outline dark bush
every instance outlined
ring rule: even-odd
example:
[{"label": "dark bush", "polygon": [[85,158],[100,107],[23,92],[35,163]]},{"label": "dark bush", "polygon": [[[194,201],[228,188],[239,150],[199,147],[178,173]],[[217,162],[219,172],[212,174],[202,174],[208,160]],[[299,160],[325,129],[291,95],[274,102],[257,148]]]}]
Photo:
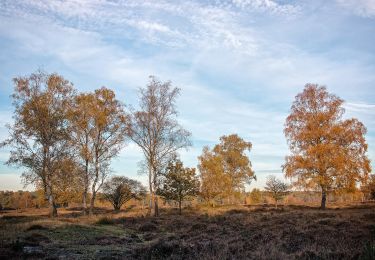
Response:
[{"label": "dark bush", "polygon": [[96,223],[96,224],[101,225],[112,225],[114,224],[114,220],[111,218],[107,217],[103,217],[99,219]]}]

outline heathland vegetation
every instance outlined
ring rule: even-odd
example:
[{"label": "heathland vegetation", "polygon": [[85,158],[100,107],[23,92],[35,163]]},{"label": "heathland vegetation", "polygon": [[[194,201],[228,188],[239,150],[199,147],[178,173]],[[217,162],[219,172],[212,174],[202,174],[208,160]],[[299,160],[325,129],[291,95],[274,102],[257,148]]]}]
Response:
[{"label": "heathland vegetation", "polygon": [[[284,131],[290,152],[281,168],[290,184],[270,174],[264,190],[254,189],[250,192],[245,189],[256,177],[249,154],[253,144],[234,133],[221,136],[218,144],[212,147],[205,146],[198,160],[197,169],[186,167],[179,156],[179,151],[192,145],[190,132],[180,125],[176,103],[181,91],[170,82],[163,82],[152,76],[146,87],[139,89],[139,103],[136,109],[126,106],[124,100],[118,100],[113,90],[103,87],[92,92],[79,93],[70,81],[59,75],[38,71],[28,76],[15,78],[13,96],[14,122],[8,126],[10,135],[0,146],[10,150],[8,164],[24,169],[22,176],[24,183],[35,185],[35,192],[0,192],[0,257],[89,258],[252,258],[302,258],[309,259],[368,258],[375,257],[375,209],[371,202],[375,197],[375,177],[371,172],[370,161],[367,156],[366,128],[357,118],[344,119],[343,99],[328,92],[324,86],[309,84],[295,97],[290,114],[286,119]],[[138,180],[111,174],[111,162],[129,142],[134,142],[143,152],[144,157],[139,170],[148,176],[147,188]],[[50,220],[45,216],[47,207]]]}]

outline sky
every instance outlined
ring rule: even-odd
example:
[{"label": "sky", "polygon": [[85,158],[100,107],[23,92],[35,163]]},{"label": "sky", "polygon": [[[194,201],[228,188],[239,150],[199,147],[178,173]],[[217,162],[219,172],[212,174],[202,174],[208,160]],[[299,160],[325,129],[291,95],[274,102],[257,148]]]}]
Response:
[{"label": "sky", "polygon": [[[368,155],[374,168],[375,152],[375,0],[304,0],[300,1],[270,0],[161,1],[81,0],[58,1],[2,0],[0,4],[0,140],[5,140],[9,134],[5,124],[12,123],[13,106],[10,96],[13,91],[13,77],[29,75],[39,69],[52,73],[57,72],[73,83],[78,91],[92,91],[103,86],[114,90],[117,98],[125,104],[137,107],[139,88],[146,86],[151,74],[163,81],[171,80],[174,86],[181,88],[181,94],[177,101],[179,123],[192,133],[193,146],[180,152],[181,158],[186,166],[196,167],[203,147],[207,145],[212,147],[219,142],[220,136],[236,133],[254,145],[249,155],[258,180],[252,183],[248,189],[263,187],[267,176],[271,174],[283,179],[281,166],[289,152],[283,130],[285,121],[295,96],[302,91],[306,83],[315,83],[326,86],[329,92],[336,94],[345,100],[345,118],[355,117],[364,123],[368,131],[366,138],[369,145]],[[146,183],[146,176],[138,174],[138,163],[143,159],[142,154],[135,144],[128,142],[111,164],[114,174],[138,179]],[[9,149],[0,149],[0,190],[16,190],[24,188],[19,175],[25,170],[3,165],[9,156]]]}]

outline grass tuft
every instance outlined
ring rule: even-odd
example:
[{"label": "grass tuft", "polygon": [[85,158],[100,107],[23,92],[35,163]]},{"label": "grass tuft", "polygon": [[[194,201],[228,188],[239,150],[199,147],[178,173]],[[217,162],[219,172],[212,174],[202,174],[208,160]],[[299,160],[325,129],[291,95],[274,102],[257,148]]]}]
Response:
[{"label": "grass tuft", "polygon": [[96,220],[96,224],[101,225],[112,225],[114,224],[114,220],[112,218],[105,216],[106,217],[101,217],[97,222]]}]

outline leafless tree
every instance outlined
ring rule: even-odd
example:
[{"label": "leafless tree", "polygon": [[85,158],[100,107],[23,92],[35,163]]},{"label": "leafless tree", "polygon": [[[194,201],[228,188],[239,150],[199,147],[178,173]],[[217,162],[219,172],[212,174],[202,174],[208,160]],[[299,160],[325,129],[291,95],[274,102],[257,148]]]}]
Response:
[{"label": "leafless tree", "polygon": [[288,193],[289,195],[289,189],[288,185],[275,177],[276,176],[271,175],[267,177],[266,185],[265,189],[275,201],[275,206],[277,209],[278,203],[278,201],[282,200]]},{"label": "leafless tree", "polygon": [[140,88],[140,99],[139,110],[131,112],[131,118],[128,125],[128,135],[142,150],[145,156],[146,168],[148,171],[148,176],[150,196],[150,201],[149,214],[151,214],[152,203],[154,206],[154,216],[158,216],[158,202],[155,193],[158,183],[158,177],[171,156],[180,149],[191,145],[190,138],[191,134],[180,126],[176,118],[177,114],[175,103],[177,96],[179,95],[180,89],[172,86],[171,81],[163,82],[158,81],[155,77],[151,76],[150,81],[146,88]]}]

